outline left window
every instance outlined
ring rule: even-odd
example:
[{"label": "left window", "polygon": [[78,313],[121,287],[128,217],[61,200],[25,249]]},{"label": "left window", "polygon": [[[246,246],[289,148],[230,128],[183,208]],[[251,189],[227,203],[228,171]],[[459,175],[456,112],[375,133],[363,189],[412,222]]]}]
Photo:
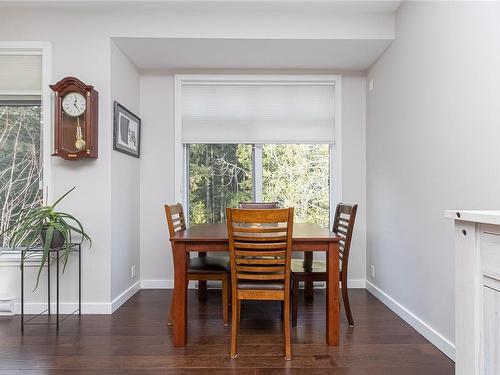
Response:
[{"label": "left window", "polygon": [[[0,50],[0,233],[15,223],[23,211],[42,204],[44,195],[43,185],[42,94],[42,75],[41,54],[32,53],[20,54],[5,52]],[[8,248],[9,238],[0,235],[0,248]]]}]

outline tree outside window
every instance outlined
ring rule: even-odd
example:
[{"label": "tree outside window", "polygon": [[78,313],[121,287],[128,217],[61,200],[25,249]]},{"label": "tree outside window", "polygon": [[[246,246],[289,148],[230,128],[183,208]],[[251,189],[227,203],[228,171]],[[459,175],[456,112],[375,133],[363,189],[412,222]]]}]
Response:
[{"label": "tree outside window", "polygon": [[[0,102],[0,228],[0,233],[10,226],[15,224],[22,211],[29,209],[42,203],[43,192],[40,188],[42,179],[41,156],[40,158],[41,144],[41,107],[39,103],[7,102]],[[7,247],[9,238],[0,237],[0,247]]]},{"label": "tree outside window", "polygon": [[[262,145],[262,165],[253,165],[255,146],[247,144],[189,144],[188,149],[188,168],[189,190],[188,194],[189,216],[191,224],[210,223],[225,223],[225,207],[237,207],[239,202],[248,202],[255,201],[253,192],[260,189],[263,202],[278,202],[281,207],[295,206],[295,222],[315,223],[325,226],[329,226],[329,212],[330,198],[329,175],[330,167],[329,144],[270,144]],[[258,179],[254,178],[255,173],[262,173],[262,186],[253,186]]]}]

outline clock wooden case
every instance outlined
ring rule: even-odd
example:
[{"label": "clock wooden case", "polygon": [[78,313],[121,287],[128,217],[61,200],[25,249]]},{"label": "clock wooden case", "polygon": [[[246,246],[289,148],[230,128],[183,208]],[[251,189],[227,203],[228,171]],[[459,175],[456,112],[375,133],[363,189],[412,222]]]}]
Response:
[{"label": "clock wooden case", "polygon": [[74,77],[67,77],[49,87],[55,92],[54,133],[54,151],[53,156],[59,156],[67,160],[77,160],[83,158],[98,158],[98,92],[91,86],[86,84]]}]

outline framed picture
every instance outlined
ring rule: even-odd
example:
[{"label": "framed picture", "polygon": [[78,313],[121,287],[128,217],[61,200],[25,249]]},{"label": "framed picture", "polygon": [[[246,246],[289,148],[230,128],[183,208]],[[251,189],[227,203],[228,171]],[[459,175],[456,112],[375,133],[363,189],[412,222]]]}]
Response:
[{"label": "framed picture", "polygon": [[113,142],[113,149],[120,152],[139,158],[140,154],[141,123],[140,118],[115,101],[114,104],[114,119]]}]

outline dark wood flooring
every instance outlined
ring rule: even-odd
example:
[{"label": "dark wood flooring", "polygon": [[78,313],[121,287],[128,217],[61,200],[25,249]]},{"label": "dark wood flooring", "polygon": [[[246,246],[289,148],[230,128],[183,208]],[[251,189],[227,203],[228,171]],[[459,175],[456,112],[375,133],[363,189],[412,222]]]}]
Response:
[{"label": "dark wood flooring", "polygon": [[0,374],[182,374],[210,375],[223,374],[259,375],[290,374],[394,375],[398,374],[426,375],[454,374],[454,363],[407,324],[365,290],[351,290],[351,300],[356,327],[348,328],[343,310],[341,317],[341,343],[339,347],[325,346],[324,310],[325,291],[315,291],[315,301],[304,304],[302,297],[299,306],[298,326],[293,329],[293,359],[286,362],[283,357],[282,336],[279,304],[275,302],[245,302],[242,308],[242,318],[239,339],[239,357],[232,361],[229,356],[230,327],[223,326],[220,291],[209,291],[207,303],[199,303],[194,289],[189,291],[189,339],[186,348],[173,348],[170,328],[165,324],[171,293],[167,290],[142,290],[112,315],[86,315],[80,319],[72,317],[63,322],[58,336],[53,327],[28,326],[22,336],[19,327],[19,317],[0,317]]}]

